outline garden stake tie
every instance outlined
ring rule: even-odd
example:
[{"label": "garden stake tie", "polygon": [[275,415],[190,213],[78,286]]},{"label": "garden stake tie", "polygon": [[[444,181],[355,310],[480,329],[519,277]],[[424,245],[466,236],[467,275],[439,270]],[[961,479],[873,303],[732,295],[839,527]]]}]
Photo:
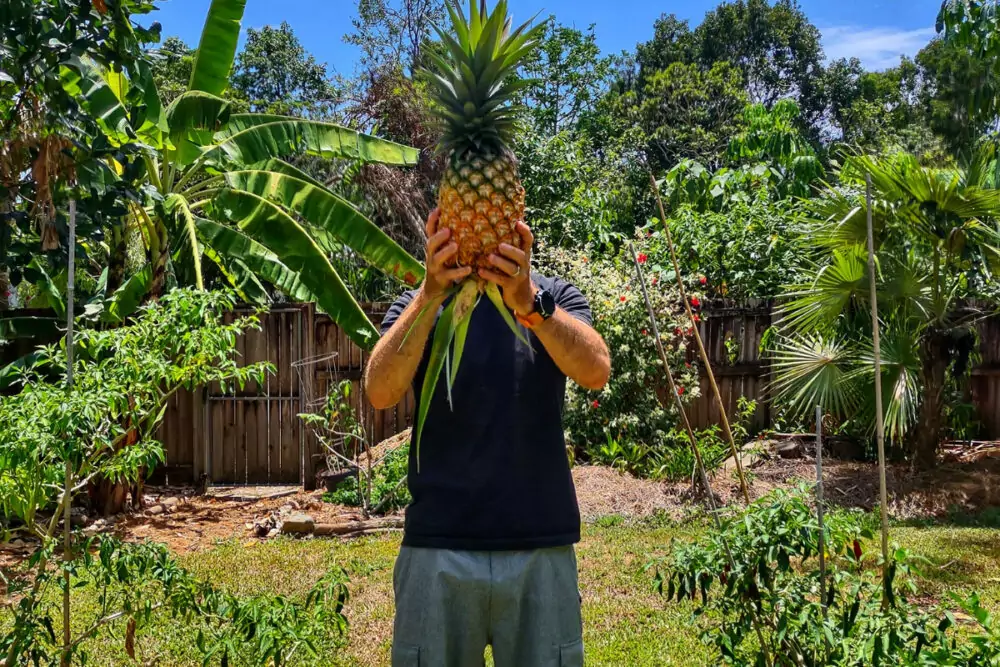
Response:
[{"label": "garden stake tie", "polygon": [[[729,567],[735,571],[736,563],[725,537],[725,533],[718,515],[718,510],[695,436],[675,384],[667,357],[661,340],[655,315],[646,287],[644,276],[633,244],[629,241],[629,248],[636,271],[638,281],[645,303],[657,349],[664,367],[670,391],[685,428],[695,459],[697,469],[707,496],[709,508],[726,554]],[[759,620],[755,617],[752,622],[759,640],[761,649],[766,665],[772,665],[759,624]]]},{"label": "garden stake tie", "polygon": [[866,191],[868,262],[870,287],[871,312],[873,331],[874,372],[876,419],[876,438],[878,454],[880,490],[882,569],[883,586],[882,609],[885,610],[889,606],[891,581],[889,576],[890,568],[888,548],[888,519],[886,473],[884,442],[884,428],[882,398],[880,345],[880,331],[878,315],[873,230],[872,213],[871,174],[866,172]]},{"label": "garden stake tie", "polygon": [[750,504],[750,498],[741,459],[730,426],[725,406],[702,340],[697,323],[687,297],[675,250],[660,193],[654,175],[650,172],[650,178],[652,186],[658,205],[661,219],[664,228],[679,291],[694,334],[700,357],[708,378],[719,413],[724,434],[729,444],[739,477],[742,494],[746,503]]}]

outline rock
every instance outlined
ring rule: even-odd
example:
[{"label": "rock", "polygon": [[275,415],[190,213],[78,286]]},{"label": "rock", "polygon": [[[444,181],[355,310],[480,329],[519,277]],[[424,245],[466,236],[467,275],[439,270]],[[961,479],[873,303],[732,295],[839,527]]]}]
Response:
[{"label": "rock", "polygon": [[286,518],[282,523],[281,530],[281,534],[307,534],[312,533],[315,527],[315,522],[311,516],[304,514],[295,514]]},{"label": "rock", "polygon": [[782,442],[777,445],[777,452],[778,456],[784,459],[788,459],[803,458],[803,449],[802,442],[797,440],[789,440],[791,441]]},{"label": "rock", "polygon": [[150,506],[147,510],[147,514],[152,515],[160,515],[166,513],[166,507],[161,504],[157,504]]},{"label": "rock", "polygon": [[71,510],[71,518],[70,520],[71,526],[78,527],[86,527],[90,522],[90,517],[80,508],[75,508]]},{"label": "rock", "polygon": [[180,503],[180,498],[173,496],[162,499],[162,503],[166,508],[171,509],[176,508]]},{"label": "rock", "polygon": [[19,539],[15,539],[10,542],[10,547],[15,549],[19,549],[23,548],[27,545],[23,540]]},{"label": "rock", "polygon": [[266,536],[268,538],[273,538],[277,536],[280,532],[278,528],[274,528],[269,531]]}]

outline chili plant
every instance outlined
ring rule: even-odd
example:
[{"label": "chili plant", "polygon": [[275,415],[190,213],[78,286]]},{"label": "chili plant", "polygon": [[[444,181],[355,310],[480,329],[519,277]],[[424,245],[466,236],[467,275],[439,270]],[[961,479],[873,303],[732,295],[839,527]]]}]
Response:
[{"label": "chili plant", "polygon": [[[674,544],[670,557],[650,563],[657,590],[671,600],[691,599],[697,605],[694,614],[705,622],[702,640],[715,647],[725,665],[776,665],[791,667],[885,665],[996,665],[1000,659],[1000,634],[976,597],[954,600],[979,624],[972,636],[961,640],[951,635],[954,619],[948,611],[933,613],[909,601],[917,590],[911,573],[917,560],[903,548],[893,552],[888,587],[864,567],[863,539],[871,538],[873,520],[859,512],[834,511],[826,517],[827,573],[825,589],[821,589],[818,561],[819,530],[807,486],[793,492],[777,491],[722,521],[722,529],[692,544]],[[888,596],[888,606],[882,610],[882,596]]]},{"label": "chili plant", "polygon": [[[160,608],[179,618],[198,619],[201,624],[197,645],[207,664],[215,655],[223,664],[241,655],[254,664],[283,664],[299,649],[315,650],[316,638],[341,631],[346,625],[341,610],[347,594],[342,570],[331,571],[302,602],[276,597],[237,598],[200,581],[179,567],[162,545],[122,543],[106,537],[90,538],[75,530],[65,542],[58,538],[66,507],[97,478],[132,484],[165,456],[155,435],[170,397],[180,389],[192,390],[212,382],[243,387],[248,381],[261,382],[270,370],[269,364],[239,365],[234,353],[237,335],[258,324],[254,316],[238,317],[227,323],[223,315],[234,307],[233,294],[177,290],[145,308],[127,325],[108,330],[78,330],[73,348],[73,380],[68,388],[61,379],[67,371],[66,342],[40,348],[33,363],[20,371],[18,393],[0,397],[0,541],[17,535],[31,538],[39,547],[5,584],[11,594],[13,621],[0,637],[0,664],[7,666],[87,663],[86,641],[114,627],[123,630],[126,652],[134,658],[136,631]],[[98,604],[93,619],[71,621],[69,586],[96,591]]]}]

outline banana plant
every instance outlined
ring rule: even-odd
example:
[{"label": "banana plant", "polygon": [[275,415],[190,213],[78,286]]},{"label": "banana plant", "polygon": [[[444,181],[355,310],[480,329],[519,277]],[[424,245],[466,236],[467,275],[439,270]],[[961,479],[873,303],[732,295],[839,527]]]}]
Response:
[{"label": "banana plant", "polygon": [[[62,83],[98,120],[111,141],[141,145],[145,200],[131,203],[122,226],[111,230],[109,292],[120,288],[127,225],[140,231],[150,260],[140,286],[146,297],[159,297],[172,274],[178,284],[205,288],[208,265],[250,302],[268,300],[267,283],[296,300],[316,302],[361,348],[371,348],[378,334],[329,260],[331,255],[346,248],[386,274],[411,286],[421,281],[424,267],[346,200],[287,161],[301,154],[402,166],[416,164],[419,151],[331,123],[275,115],[233,113],[225,94],[236,51],[245,0],[213,0],[204,26],[188,89],[164,108],[147,67],[140,66],[134,78],[105,69],[95,62],[77,58],[62,69]],[[105,180],[121,177],[123,166],[113,162],[96,166]]]}]

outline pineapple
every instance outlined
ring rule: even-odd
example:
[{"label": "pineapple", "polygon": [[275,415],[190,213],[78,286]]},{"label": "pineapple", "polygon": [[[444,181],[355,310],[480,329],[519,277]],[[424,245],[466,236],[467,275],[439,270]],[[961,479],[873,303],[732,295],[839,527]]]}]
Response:
[{"label": "pineapple", "polygon": [[490,268],[487,257],[503,242],[519,248],[521,241],[513,226],[524,217],[524,189],[520,181],[516,160],[509,146],[514,118],[510,100],[526,84],[512,79],[512,75],[523,59],[535,48],[543,24],[529,30],[527,22],[511,33],[506,0],[500,0],[491,14],[487,14],[485,0],[476,8],[476,0],[470,0],[470,21],[458,10],[448,6],[455,36],[439,31],[443,43],[447,48],[447,58],[432,55],[440,73],[427,73],[431,91],[436,102],[442,133],[439,149],[448,154],[448,167],[439,188],[440,226],[451,229],[459,248],[454,265]]},{"label": "pineapple", "polygon": [[429,52],[438,71],[425,73],[434,100],[442,134],[438,149],[447,154],[448,166],[439,188],[439,228],[449,228],[460,250],[451,262],[452,266],[472,266],[473,272],[454,292],[435,329],[427,372],[422,387],[416,427],[415,447],[419,472],[420,437],[433,391],[443,369],[450,398],[471,314],[484,292],[517,337],[528,344],[506,307],[496,285],[482,280],[477,274],[478,268],[493,268],[487,259],[504,243],[521,249],[522,241],[514,226],[524,218],[525,192],[518,173],[517,161],[509,146],[516,112],[510,101],[527,84],[513,77],[520,63],[536,48],[544,23],[529,29],[529,21],[511,32],[511,20],[507,15],[507,0],[499,0],[492,13],[487,12],[485,0],[470,0],[470,15],[467,20],[460,8],[447,4],[454,35],[438,30],[446,55]]}]

